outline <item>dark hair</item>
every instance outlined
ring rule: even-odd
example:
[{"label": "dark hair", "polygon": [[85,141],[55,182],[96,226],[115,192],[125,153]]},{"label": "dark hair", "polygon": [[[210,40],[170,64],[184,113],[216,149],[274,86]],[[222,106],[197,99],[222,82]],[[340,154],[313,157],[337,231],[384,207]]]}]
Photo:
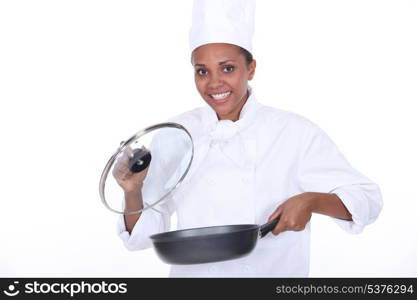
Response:
[{"label": "dark hair", "polygon": [[249,51],[242,47],[238,46],[239,48],[239,49],[244,56],[247,64],[248,66],[253,60],[253,56]]}]

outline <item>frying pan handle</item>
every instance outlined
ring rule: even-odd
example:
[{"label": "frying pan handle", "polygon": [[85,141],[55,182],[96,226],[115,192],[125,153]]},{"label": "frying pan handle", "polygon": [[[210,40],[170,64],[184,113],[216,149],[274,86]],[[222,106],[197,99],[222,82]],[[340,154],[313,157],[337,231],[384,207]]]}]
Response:
[{"label": "frying pan handle", "polygon": [[273,230],[278,223],[280,219],[280,217],[277,217],[277,218],[271,221],[264,224],[260,227],[260,238],[264,237],[267,234]]}]

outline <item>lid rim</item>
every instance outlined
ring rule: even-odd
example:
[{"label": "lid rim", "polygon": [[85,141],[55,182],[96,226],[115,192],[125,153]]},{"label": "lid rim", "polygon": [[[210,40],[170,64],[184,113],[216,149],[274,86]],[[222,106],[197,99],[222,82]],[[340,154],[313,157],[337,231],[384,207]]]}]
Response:
[{"label": "lid rim", "polygon": [[[110,158],[104,168],[101,175],[99,185],[99,192],[101,200],[105,207],[111,211],[119,214],[126,215],[130,215],[142,213],[144,211],[157,205],[162,201],[168,197],[178,186],[183,180],[188,173],[194,158],[194,144],[193,139],[189,131],[185,127],[180,124],[172,122],[167,122],[163,123],[159,123],[145,128],[137,132],[119,146],[114,154]],[[110,207],[105,198],[105,191],[106,181],[111,168],[116,159],[118,155],[122,152],[135,140],[148,133],[161,128],[176,128],[182,130],[187,134],[190,139],[191,143],[191,157],[187,167],[184,173],[176,184],[164,195],[157,201],[151,205],[144,207],[137,211],[127,212],[116,210]]]}]

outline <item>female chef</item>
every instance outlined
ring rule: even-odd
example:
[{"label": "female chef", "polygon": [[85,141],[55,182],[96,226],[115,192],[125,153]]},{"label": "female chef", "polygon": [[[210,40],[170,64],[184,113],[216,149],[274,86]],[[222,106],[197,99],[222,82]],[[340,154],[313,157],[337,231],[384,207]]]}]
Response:
[{"label": "female chef", "polygon": [[[256,62],[253,58],[251,41],[253,32],[254,0],[195,0],[190,38],[195,84],[200,95],[207,105],[182,114],[170,120],[182,124],[191,134],[194,141],[195,155],[192,167],[185,180],[169,199],[155,209],[149,209],[135,215],[124,215],[119,222],[119,235],[129,251],[151,247],[150,235],[169,230],[171,213],[177,212],[178,229],[231,224],[262,224],[280,215],[280,221],[271,234],[260,240],[254,250],[245,257],[229,261],[192,265],[172,265],[170,276],[175,277],[304,277],[308,275],[309,257],[310,218],[314,212],[332,217],[345,231],[357,233],[376,219],[382,207],[382,199],[378,186],[354,169],[350,165],[331,140],[319,127],[299,115],[263,105],[256,100],[254,92],[247,84],[255,75]],[[127,171],[121,159],[114,175],[125,192],[126,204],[129,210],[141,209],[141,187],[147,171],[134,174]]]}]

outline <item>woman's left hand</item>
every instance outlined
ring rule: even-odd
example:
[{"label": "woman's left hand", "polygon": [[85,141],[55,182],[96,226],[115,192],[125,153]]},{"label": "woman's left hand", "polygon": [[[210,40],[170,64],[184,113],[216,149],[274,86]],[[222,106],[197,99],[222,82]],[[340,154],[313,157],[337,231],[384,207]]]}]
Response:
[{"label": "woman's left hand", "polygon": [[272,232],[275,235],[285,231],[302,231],[311,218],[314,207],[314,193],[307,193],[309,192],[297,195],[290,198],[280,205],[277,208],[273,214],[269,217],[268,221],[271,221],[280,215],[280,221],[275,227]]}]

